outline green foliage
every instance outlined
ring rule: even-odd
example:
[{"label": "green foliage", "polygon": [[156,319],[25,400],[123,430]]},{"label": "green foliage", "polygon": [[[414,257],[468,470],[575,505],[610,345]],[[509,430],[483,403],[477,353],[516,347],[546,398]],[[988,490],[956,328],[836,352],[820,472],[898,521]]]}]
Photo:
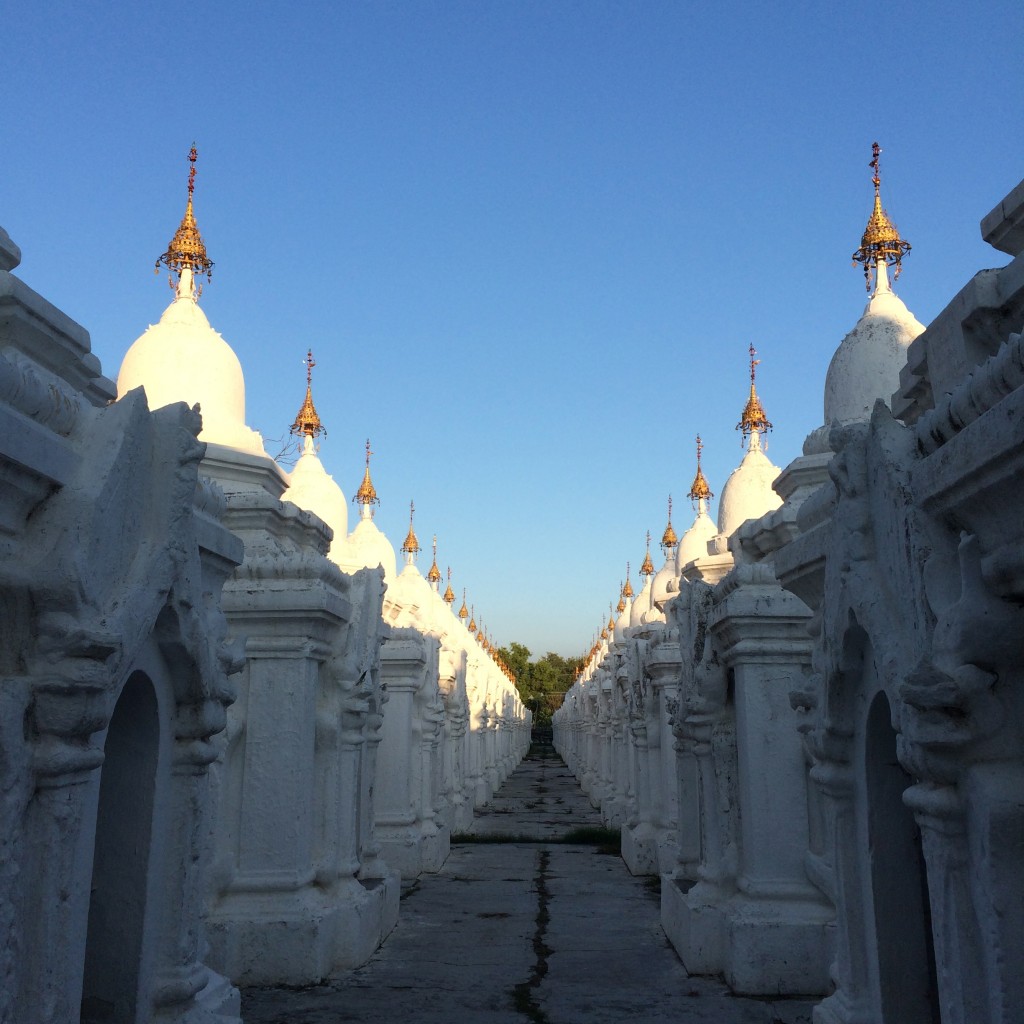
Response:
[{"label": "green foliage", "polygon": [[552,713],[560,706],[565,692],[572,686],[576,672],[583,664],[583,657],[566,658],[551,651],[536,661],[530,661],[531,651],[523,644],[515,642],[500,649],[499,654],[515,675],[520,696],[526,706],[534,713],[534,725],[545,725],[550,723]]}]

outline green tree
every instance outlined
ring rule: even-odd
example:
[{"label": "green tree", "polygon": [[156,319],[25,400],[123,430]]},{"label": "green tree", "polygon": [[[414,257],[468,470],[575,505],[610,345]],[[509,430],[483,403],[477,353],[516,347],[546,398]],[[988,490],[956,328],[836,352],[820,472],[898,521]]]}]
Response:
[{"label": "green tree", "polygon": [[506,648],[500,648],[499,654],[514,673],[522,702],[533,712],[535,724],[547,725],[553,712],[561,705],[565,692],[572,686],[576,673],[585,660],[581,657],[567,658],[550,651],[537,661],[530,661],[531,652],[525,645],[513,642]]}]

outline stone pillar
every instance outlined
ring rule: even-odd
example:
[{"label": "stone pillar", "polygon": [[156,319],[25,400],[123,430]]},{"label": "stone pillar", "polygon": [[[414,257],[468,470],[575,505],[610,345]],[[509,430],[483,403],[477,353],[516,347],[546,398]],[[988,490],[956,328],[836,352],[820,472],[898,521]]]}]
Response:
[{"label": "stone pillar", "polygon": [[423,783],[423,722],[417,709],[417,695],[428,683],[432,661],[431,643],[436,657],[436,643],[411,628],[394,629],[391,639],[385,643],[381,656],[382,680],[389,696],[384,716],[378,771],[376,814],[376,830],[385,861],[399,871],[404,879],[414,878],[424,870],[421,806]]},{"label": "stone pillar", "polygon": [[709,625],[725,665],[733,671],[740,831],[738,890],[730,902],[725,977],[733,991],[744,993],[818,994],[827,990],[828,953],[833,913],[807,879],[803,862],[808,848],[807,800],[803,751],[789,695],[810,669],[810,645],[806,627],[810,612],[799,599],[778,587],[770,563],[740,564],[715,588],[716,606]]}]

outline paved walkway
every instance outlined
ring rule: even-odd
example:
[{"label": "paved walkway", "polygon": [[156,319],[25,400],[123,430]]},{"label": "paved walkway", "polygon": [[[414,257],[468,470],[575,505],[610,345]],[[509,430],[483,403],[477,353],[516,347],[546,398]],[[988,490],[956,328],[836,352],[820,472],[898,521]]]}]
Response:
[{"label": "paved walkway", "polygon": [[624,1019],[643,1024],[809,1024],[811,1002],[733,997],[720,981],[689,976],[660,929],[658,879],[633,878],[599,826],[601,821],[559,758],[529,756],[474,821],[473,841],[455,841],[444,868],[405,887],[398,926],[369,963],[326,984],[300,990],[268,989],[243,992],[243,1018],[247,1024],[338,1024],[355,1021],[394,1024],[621,1024]]}]

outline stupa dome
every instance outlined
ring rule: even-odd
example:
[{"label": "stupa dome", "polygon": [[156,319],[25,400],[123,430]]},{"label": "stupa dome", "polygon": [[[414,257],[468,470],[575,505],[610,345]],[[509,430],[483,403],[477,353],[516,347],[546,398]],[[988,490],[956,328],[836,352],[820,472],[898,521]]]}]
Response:
[{"label": "stupa dome", "polygon": [[355,572],[363,568],[374,568],[380,565],[384,571],[385,582],[390,585],[397,577],[396,555],[393,547],[384,534],[369,516],[361,519],[340,549],[335,545],[332,549],[332,557],[343,570]]},{"label": "stupa dome", "polygon": [[693,523],[680,540],[676,562],[676,571],[677,577],[684,566],[698,558],[705,558],[708,554],[708,542],[718,533],[716,523],[702,506]]},{"label": "stupa dome", "polygon": [[123,359],[117,379],[118,399],[139,386],[145,387],[149,407],[154,410],[183,400],[190,406],[199,403],[204,423],[199,439],[262,454],[263,444],[260,435],[245,424],[245,387],[242,367],[235,353],[219,333],[214,330],[197,302],[191,269],[185,268],[177,285],[175,297],[156,324],[149,327],[131,346]]},{"label": "stupa dome", "polygon": [[629,609],[629,627],[637,627],[643,624],[645,614],[650,611],[652,599],[652,582],[655,577],[647,575],[640,593],[632,602]]},{"label": "stupa dome", "polygon": [[282,500],[289,501],[302,508],[313,512],[333,529],[334,537],[330,551],[332,560],[338,561],[335,554],[345,545],[348,531],[348,516],[346,499],[340,487],[326,471],[317,455],[312,436],[305,435],[303,453],[289,476],[289,484],[282,496]]},{"label": "stupa dome", "polygon": [[[673,596],[670,586],[678,575],[676,568],[676,558],[672,556],[667,558],[665,563],[652,580],[651,606],[656,611],[661,609],[666,601]],[[643,621],[652,621],[647,618]]]},{"label": "stupa dome", "polygon": [[781,470],[771,462],[758,445],[753,444],[754,435],[751,446],[738,467],[731,473],[722,491],[719,503],[718,533],[725,537],[730,537],[745,520],[759,518],[782,504],[782,499],[771,487]]},{"label": "stupa dome", "polygon": [[883,208],[880,196],[879,144],[875,142],[872,148],[874,198],[872,211],[859,248],[852,259],[864,267],[866,287],[870,290],[873,275],[874,291],[861,318],[833,355],[826,377],[824,396],[824,424],[869,420],[874,403],[880,398],[888,404],[899,385],[899,374],[906,362],[906,348],[925,328],[892,291],[889,281],[889,266],[899,276],[903,258],[910,249]]},{"label": "stupa dome", "polygon": [[858,323],[843,340],[833,356],[826,377],[824,396],[824,423],[828,424],[835,420],[841,422],[868,420],[876,399],[881,398],[888,404],[890,397],[899,388],[899,374],[906,362],[906,352],[909,345],[925,329],[896,294],[889,288],[885,265],[880,263],[875,291]]},{"label": "stupa dome", "polygon": [[783,503],[771,486],[781,470],[769,461],[761,447],[761,436],[772,428],[756,390],[755,373],[760,360],[755,359],[756,351],[752,343],[749,347],[750,359],[750,388],[749,397],[737,426],[749,440],[746,454],[738,467],[730,474],[719,499],[718,533],[726,539],[746,520],[759,518]]},{"label": "stupa dome", "polygon": [[204,426],[199,439],[263,454],[262,437],[245,424],[245,386],[241,364],[230,346],[212,327],[198,303],[199,292],[193,279],[196,273],[209,275],[213,266],[200,236],[193,209],[196,150],[193,145],[189,158],[191,164],[185,215],[166,252],[156,261],[178,276],[174,299],[156,324],[151,326],[134,342],[123,359],[117,379],[118,399],[139,386],[145,387],[149,407],[154,410],[178,402],[200,406]]},{"label": "stupa dome", "polygon": [[390,604],[414,616],[420,625],[429,626],[434,623],[437,612],[435,604],[438,598],[414,562],[408,562],[388,589],[386,598]]}]

